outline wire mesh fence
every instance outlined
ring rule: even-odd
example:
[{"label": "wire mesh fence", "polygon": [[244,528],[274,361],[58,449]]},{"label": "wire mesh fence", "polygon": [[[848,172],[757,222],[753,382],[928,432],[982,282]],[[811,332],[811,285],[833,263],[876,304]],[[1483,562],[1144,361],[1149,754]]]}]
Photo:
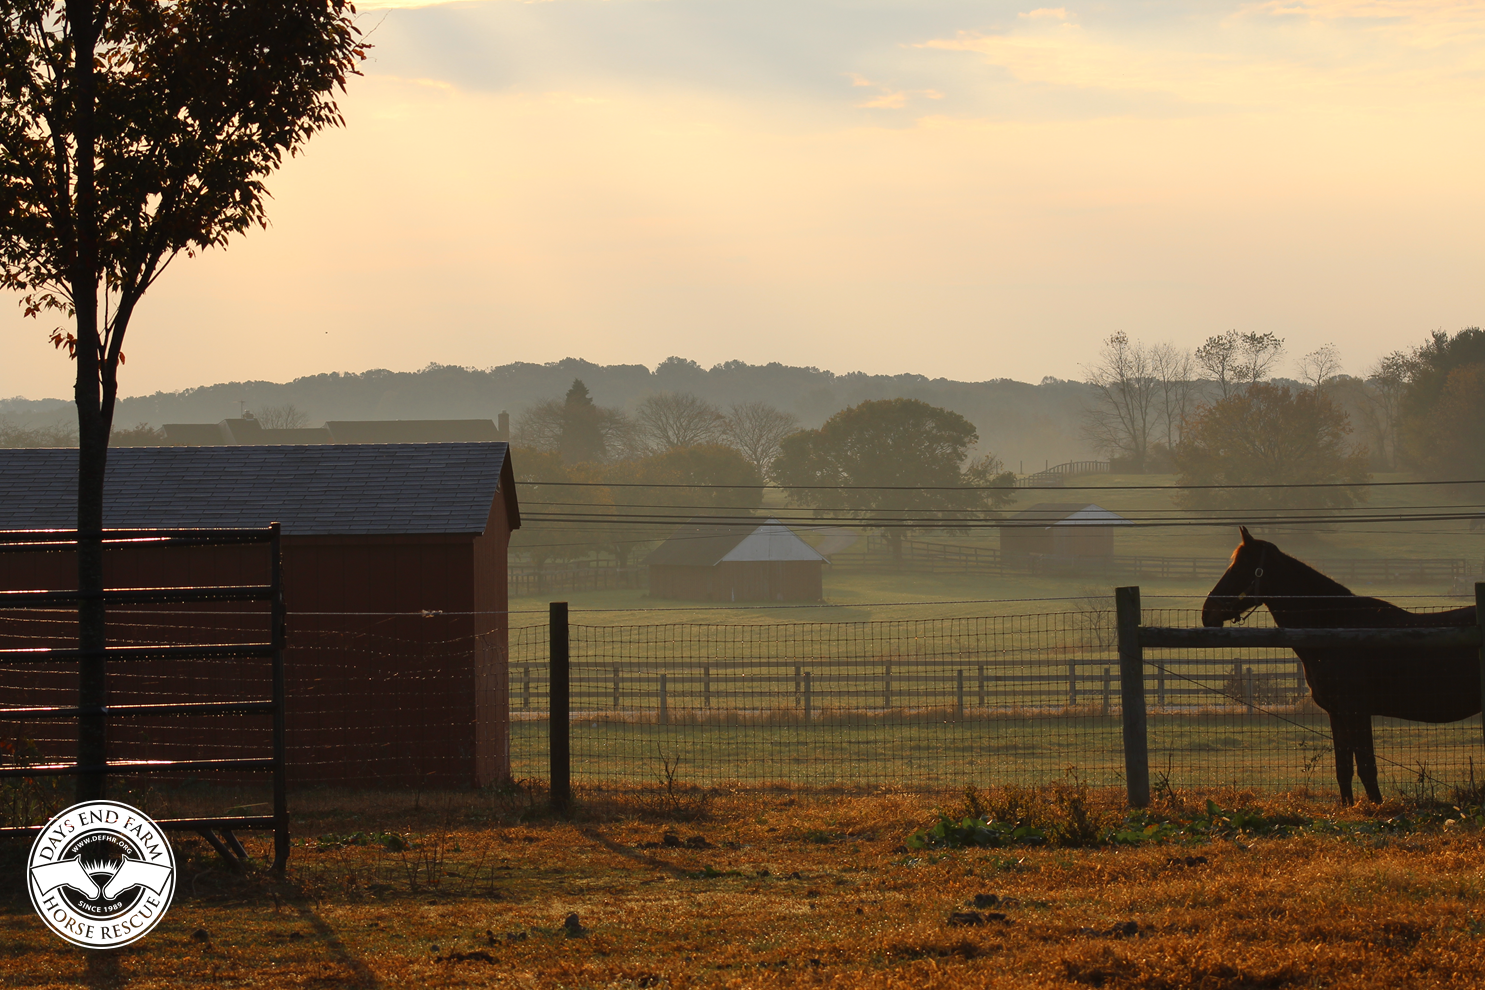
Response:
[{"label": "wire mesh fence", "polygon": [[[1050,612],[849,622],[787,621],[635,622],[642,616],[578,614],[570,627],[570,778],[579,786],[771,784],[937,788],[1055,782],[1071,768],[1094,787],[1124,785],[1121,685],[1112,599],[1082,599]],[[474,786],[549,775],[549,629],[534,616],[501,616],[290,614],[287,659],[290,786],[364,789]],[[1302,670],[1291,650],[1146,650],[1145,676],[1150,774],[1157,787],[1200,788],[1236,786],[1274,793],[1306,785],[1333,794],[1334,765],[1328,716],[1310,701]],[[1482,751],[1479,716],[1442,724],[1373,719],[1383,794],[1439,797],[1472,780]],[[110,739],[111,759],[221,759],[261,751],[270,730],[268,717],[122,719]],[[262,693],[260,667],[176,660],[110,666],[110,697],[117,702],[232,700]],[[125,642],[219,642],[261,622],[261,615],[219,610],[134,610],[110,613],[110,636]],[[0,763],[73,758],[76,723],[7,721],[0,712]],[[76,693],[76,671],[0,666],[0,700],[6,706],[67,704]],[[75,634],[75,615],[33,612],[0,616],[0,637],[9,645],[65,645]],[[1146,609],[1146,625],[1199,626],[1194,609]]]},{"label": "wire mesh fence", "polygon": [[[780,782],[802,785],[884,784],[933,788],[971,783],[1036,785],[1060,779],[1070,767],[1095,787],[1124,783],[1121,689],[1113,609],[1086,607],[1062,613],[842,623],[571,625],[571,771],[574,783],[631,784],[679,781],[699,785]],[[1333,786],[1335,768],[1328,715],[1310,700],[1302,666],[1290,650],[1148,650],[1145,677],[1150,769],[1157,787],[1240,787],[1266,791]],[[1481,745],[1479,717],[1443,724],[1373,719],[1383,792],[1411,796],[1438,795],[1472,780]],[[548,765],[547,632],[540,626],[511,631],[511,767],[516,776],[544,776]],[[1146,611],[1146,624],[1198,626],[1195,609]]]}]

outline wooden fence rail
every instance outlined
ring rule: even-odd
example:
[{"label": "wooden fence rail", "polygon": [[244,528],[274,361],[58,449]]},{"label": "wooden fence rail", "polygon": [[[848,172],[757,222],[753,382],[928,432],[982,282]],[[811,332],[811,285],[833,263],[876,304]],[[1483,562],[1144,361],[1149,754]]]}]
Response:
[{"label": "wooden fence rail", "polygon": [[[1140,684],[1144,678],[1144,648],[1227,649],[1278,648],[1330,648],[1396,646],[1419,650],[1472,647],[1479,651],[1481,701],[1485,705],[1485,583],[1475,584],[1477,626],[1473,627],[1437,627],[1402,629],[1354,629],[1234,628],[1213,627],[1195,628],[1142,627],[1139,587],[1123,587],[1115,589],[1120,665],[1125,684]],[[1125,692],[1122,713],[1128,799],[1132,807],[1145,807],[1149,800],[1149,780],[1144,693],[1136,688]]]}]

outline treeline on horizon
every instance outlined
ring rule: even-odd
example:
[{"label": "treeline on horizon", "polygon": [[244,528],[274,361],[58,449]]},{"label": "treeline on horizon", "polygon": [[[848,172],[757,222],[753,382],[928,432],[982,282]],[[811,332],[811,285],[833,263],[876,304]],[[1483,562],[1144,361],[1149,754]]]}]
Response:
[{"label": "treeline on horizon", "polygon": [[[804,426],[817,426],[836,411],[870,399],[913,398],[960,413],[978,426],[981,448],[998,452],[1012,468],[1086,458],[1090,452],[1079,434],[1078,417],[1089,389],[1084,383],[1048,377],[1037,385],[1006,379],[964,382],[913,374],[873,375],[857,372],[839,374],[811,367],[729,361],[705,369],[695,361],[673,356],[652,369],[642,365],[602,365],[575,358],[542,364],[518,363],[483,369],[434,364],[416,372],[375,371],[311,375],[283,383],[259,381],[231,382],[119,399],[114,434],[145,424],[152,427],[178,422],[217,422],[247,410],[293,405],[312,425],[328,420],[489,418],[507,410],[514,419],[539,402],[564,395],[574,379],[582,379],[597,404],[633,413],[647,397],[667,392],[703,395],[719,406],[761,401],[791,414]],[[32,441],[48,444],[73,442],[75,412],[66,400],[0,400],[0,445],[18,445],[16,433],[30,429]]]},{"label": "treeline on horizon", "polygon": [[[643,365],[601,365],[575,358],[543,364],[517,363],[482,370],[435,364],[416,372],[326,373],[288,381],[224,383],[120,400],[113,438],[118,445],[159,442],[157,427],[167,422],[213,422],[251,410],[288,413],[297,425],[333,419],[492,418],[508,410],[528,446],[542,447],[531,426],[580,380],[596,406],[620,425],[611,452],[599,459],[631,459],[640,450],[633,427],[656,402],[701,397],[712,410],[768,407],[797,427],[814,428],[839,411],[872,399],[909,398],[961,414],[978,433],[971,454],[996,456],[1008,468],[1028,474],[1049,463],[1100,456],[1129,471],[1171,473],[1184,432],[1202,413],[1256,382],[1321,397],[1337,414],[1334,432],[1348,456],[1362,455],[1366,470],[1409,470],[1440,478],[1473,468],[1482,420],[1475,379],[1485,376],[1485,335],[1472,326],[1452,335],[1437,330],[1411,349],[1392,352],[1358,375],[1343,374],[1341,356],[1331,344],[1298,359],[1291,379],[1276,374],[1284,343],[1272,334],[1223,333],[1191,352],[1114,334],[1084,366],[1086,381],[1046,378],[1036,385],[1005,379],[965,383],[916,375],[838,374],[816,368],[730,361],[707,368],[675,356],[651,370]],[[63,445],[76,442],[71,405],[63,400],[0,400],[0,446]]]}]

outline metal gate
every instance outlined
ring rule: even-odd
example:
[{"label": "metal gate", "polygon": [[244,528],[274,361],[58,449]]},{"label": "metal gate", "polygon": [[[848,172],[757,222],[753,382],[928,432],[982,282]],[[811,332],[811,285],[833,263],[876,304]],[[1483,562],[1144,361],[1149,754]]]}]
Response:
[{"label": "metal gate", "polygon": [[[234,830],[273,830],[275,838],[274,871],[284,871],[290,851],[286,794],[284,676],[285,617],[280,526],[276,522],[264,529],[202,530],[107,530],[101,533],[103,550],[145,547],[192,547],[268,544],[270,552],[268,583],[260,585],[189,587],[116,588],[89,595],[78,591],[0,591],[0,609],[67,608],[89,599],[116,605],[150,605],[227,602],[266,602],[270,605],[264,639],[256,642],[191,645],[145,645],[111,646],[98,650],[38,648],[0,649],[0,665],[68,663],[99,659],[110,662],[188,659],[225,661],[260,660],[271,662],[271,698],[264,699],[186,703],[0,708],[0,719],[67,719],[272,713],[271,754],[261,758],[150,761],[108,760],[101,767],[59,763],[0,768],[0,778],[90,774],[130,774],[166,772],[247,771],[273,773],[273,814],[157,820],[162,829],[197,832],[227,861],[238,867],[248,858]],[[80,538],[77,530],[0,532],[0,553],[57,553],[77,551]],[[40,831],[41,825],[0,829],[0,834]]]}]

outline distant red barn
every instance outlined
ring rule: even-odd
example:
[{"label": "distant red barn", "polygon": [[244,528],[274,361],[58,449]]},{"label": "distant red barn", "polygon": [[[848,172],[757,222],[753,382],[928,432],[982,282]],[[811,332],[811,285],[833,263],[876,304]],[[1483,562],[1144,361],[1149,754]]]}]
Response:
[{"label": "distant red barn", "polygon": [[776,518],[750,523],[711,523],[704,519],[693,519],[656,548],[646,559],[651,597],[704,601],[818,601],[823,598],[823,567],[828,561]]},{"label": "distant red barn", "polygon": [[[247,528],[281,522],[288,626],[286,655],[290,776],[301,783],[482,785],[509,777],[506,556],[511,532],[520,525],[513,470],[505,442],[459,443],[116,448],[109,452],[105,524],[110,528]],[[77,451],[58,449],[0,449],[0,529],[66,529],[74,525]],[[108,551],[105,578],[114,587],[264,583],[268,557],[264,547],[202,549],[129,549]],[[266,695],[266,665],[173,661],[111,666],[111,701],[218,700]],[[267,740],[267,726],[179,718],[110,723],[111,759],[199,759],[236,755]],[[242,642],[264,627],[261,618],[237,609],[168,607],[110,612],[110,643]],[[72,703],[76,675],[0,665],[0,707]],[[76,587],[75,561],[70,554],[0,554],[0,589]],[[0,613],[0,648],[75,643],[71,615]],[[74,726],[0,721],[6,736],[31,732],[44,755],[71,757]]]}]

